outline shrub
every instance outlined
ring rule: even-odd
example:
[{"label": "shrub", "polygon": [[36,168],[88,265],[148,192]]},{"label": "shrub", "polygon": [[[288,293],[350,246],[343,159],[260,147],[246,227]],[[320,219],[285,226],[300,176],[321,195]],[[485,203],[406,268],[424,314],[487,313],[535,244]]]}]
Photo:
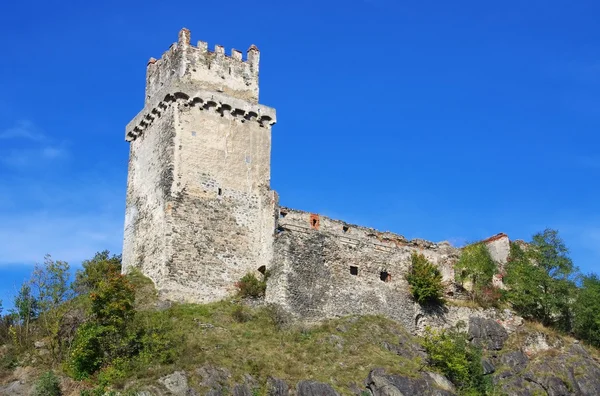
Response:
[{"label": "shrub", "polygon": [[244,323],[249,321],[253,318],[250,312],[249,312],[241,306],[236,306],[232,312],[232,316],[235,321],[239,323]]},{"label": "shrub", "polygon": [[435,303],[439,304],[444,302],[443,297],[444,287],[442,281],[442,276],[439,270],[435,265],[428,261],[426,257],[422,254],[413,253],[411,257],[411,265],[407,277],[411,292],[415,300],[420,304],[428,304]]},{"label": "shrub", "polygon": [[462,394],[485,395],[491,394],[493,390],[490,378],[484,375],[483,367],[481,362],[482,354],[481,348],[470,344],[465,333],[455,329],[451,329],[434,332],[430,328],[426,328],[423,344],[429,356],[429,364],[433,367],[438,369],[451,381],[458,387]]},{"label": "shrub", "polygon": [[249,273],[242,277],[240,281],[236,283],[238,290],[238,295],[241,297],[254,297],[252,298],[264,297],[266,290],[266,285],[268,276],[268,272],[265,272],[262,280],[259,280],[253,273]]},{"label": "shrub", "polygon": [[98,370],[102,366],[104,354],[104,347],[103,343],[106,331],[103,327],[93,323],[86,323],[78,328],[75,339],[67,365],[71,375],[77,380],[81,380],[87,378]]},{"label": "shrub", "polygon": [[473,300],[479,300],[484,289],[489,288],[492,284],[492,278],[497,272],[497,264],[492,258],[488,249],[484,243],[476,243],[464,247],[458,262],[455,266],[455,270],[456,278],[462,282],[466,280],[470,281],[472,285],[471,295]]},{"label": "shrub", "polygon": [[32,392],[32,396],[58,396],[63,395],[60,386],[60,381],[53,372],[50,371],[43,374],[36,382],[34,388]]}]

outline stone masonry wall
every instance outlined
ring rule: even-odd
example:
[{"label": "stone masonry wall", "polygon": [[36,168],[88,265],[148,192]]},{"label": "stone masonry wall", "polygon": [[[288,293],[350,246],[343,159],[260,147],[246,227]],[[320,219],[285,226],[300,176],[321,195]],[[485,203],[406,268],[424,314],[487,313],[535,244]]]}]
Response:
[{"label": "stone masonry wall", "polygon": [[124,255],[124,272],[137,266],[154,281],[162,299],[193,302],[210,302],[230,296],[235,290],[235,283],[244,275],[271,263],[276,195],[270,188],[271,127],[275,122],[275,110],[258,104],[258,50],[251,46],[247,61],[241,60],[241,53],[234,51],[232,58],[225,57],[220,49],[214,53],[190,45],[189,31],[183,29],[178,42],[159,60],[151,59],[148,66],[146,103],[144,108],[126,127],[126,139],[131,145]]},{"label": "stone masonry wall", "polygon": [[405,276],[410,266],[410,258],[413,251],[422,253],[441,270],[450,295],[453,291],[451,286],[454,279],[453,265],[458,260],[460,249],[453,247],[447,242],[434,243],[418,239],[408,240],[402,236],[348,224],[310,213],[281,208],[274,246],[274,257],[271,269],[272,273],[267,290],[267,301],[278,304],[295,317],[305,321],[318,321],[323,319],[347,315],[381,314],[401,322],[411,331],[420,331],[427,324],[443,327],[453,324],[460,320],[468,321],[470,315],[486,315],[490,313],[476,312],[467,308],[450,306],[440,310],[426,310],[413,301]]},{"label": "stone masonry wall", "polygon": [[166,229],[165,206],[171,195],[172,171],[174,159],[174,141],[175,131],[173,107],[165,107],[161,115],[153,124],[149,126],[147,131],[130,145],[123,252],[123,269],[126,273],[133,267],[138,267],[148,276],[156,282],[163,278],[164,272],[162,264],[166,259]]}]

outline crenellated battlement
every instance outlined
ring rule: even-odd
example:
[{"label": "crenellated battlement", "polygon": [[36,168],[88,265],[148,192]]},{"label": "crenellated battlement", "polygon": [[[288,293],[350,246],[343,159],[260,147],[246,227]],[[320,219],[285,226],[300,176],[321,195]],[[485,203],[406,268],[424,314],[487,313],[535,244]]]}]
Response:
[{"label": "crenellated battlement", "polygon": [[203,89],[220,93],[254,103],[258,103],[258,80],[260,52],[254,44],[250,46],[244,59],[242,52],[233,48],[228,56],[223,46],[215,44],[214,51],[209,51],[207,42],[199,41],[196,46],[191,45],[191,32],[185,28],[179,32],[178,42],[172,44],[160,59],[150,58],[147,65],[146,82],[146,103],[151,101],[156,93],[165,87],[176,82],[184,82],[188,84],[191,91]]}]

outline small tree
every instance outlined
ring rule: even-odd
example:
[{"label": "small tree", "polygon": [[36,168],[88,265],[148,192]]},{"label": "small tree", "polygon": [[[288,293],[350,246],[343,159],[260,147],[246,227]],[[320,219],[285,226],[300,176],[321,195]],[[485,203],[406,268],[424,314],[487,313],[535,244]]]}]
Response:
[{"label": "small tree", "polygon": [[428,261],[424,255],[413,252],[411,259],[411,266],[406,278],[410,286],[411,292],[415,300],[420,304],[444,304],[443,296],[444,288],[442,281],[442,276],[439,270],[435,265]]},{"label": "small tree", "polygon": [[101,252],[97,252],[92,259],[83,261],[82,264],[83,270],[77,271],[74,285],[75,291],[79,294],[85,294],[96,288],[102,280],[104,280],[107,273],[121,273],[121,255],[113,255],[111,256],[109,251],[106,250]]},{"label": "small tree", "polygon": [[595,274],[590,274],[583,277],[582,286],[578,293],[577,299],[574,305],[574,331],[576,336],[594,346],[600,347],[600,278]]},{"label": "small tree", "polygon": [[255,298],[264,297],[266,290],[267,284],[267,280],[269,276],[269,271],[267,271],[263,274],[262,279],[258,279],[253,273],[248,273],[243,277],[235,284],[238,289],[238,295],[241,297],[251,297]]},{"label": "small tree", "polygon": [[436,331],[426,328],[423,344],[429,356],[429,362],[431,366],[438,369],[459,388],[462,394],[469,394],[484,395],[493,394],[493,386],[490,379],[485,376],[481,362],[482,354],[482,350],[468,341],[466,333],[459,331],[459,329],[451,329]]},{"label": "small tree", "polygon": [[65,312],[65,307],[63,304],[71,295],[69,283],[69,271],[70,267],[68,263],[63,261],[53,261],[50,255],[45,255],[44,264],[35,266],[30,282],[36,294],[37,305],[39,312],[39,318],[40,328],[44,336],[49,339],[49,343],[51,355],[55,362],[59,360],[61,353],[59,334],[60,322]]},{"label": "small tree", "polygon": [[466,280],[470,281],[472,286],[471,294],[474,301],[478,299],[482,296],[484,291],[492,286],[492,279],[497,270],[497,264],[492,258],[488,249],[484,243],[476,243],[464,247],[458,262],[455,266],[455,275],[458,280],[462,282]]},{"label": "small tree", "polygon": [[505,283],[508,288],[506,295],[508,300],[521,315],[540,321],[545,325],[554,325],[565,331],[570,331],[573,320],[572,308],[576,293],[576,287],[573,279],[577,271],[568,255],[568,250],[556,230],[547,229],[534,235],[525,252],[516,244],[511,244],[511,254],[506,267]]},{"label": "small tree", "polygon": [[93,287],[89,295],[90,305],[89,311],[90,317],[88,321],[78,328],[70,355],[68,365],[73,376],[77,379],[84,379],[95,372],[104,365],[108,365],[114,359],[121,355],[129,353],[130,346],[127,331],[135,313],[134,309],[135,291],[134,287],[125,276],[120,273],[120,267],[112,265],[106,265],[106,271],[102,277],[96,276],[88,285]]},{"label": "small tree", "polygon": [[32,392],[32,396],[58,396],[63,395],[60,386],[60,381],[52,371],[50,371],[43,374],[36,382],[34,388]]},{"label": "small tree", "polygon": [[32,294],[31,287],[29,282],[24,282],[21,287],[14,301],[14,308],[12,312],[17,318],[17,321],[20,326],[14,329],[15,333],[16,342],[23,345],[29,342],[30,327],[32,320],[36,318],[38,313],[38,306],[37,301]]}]

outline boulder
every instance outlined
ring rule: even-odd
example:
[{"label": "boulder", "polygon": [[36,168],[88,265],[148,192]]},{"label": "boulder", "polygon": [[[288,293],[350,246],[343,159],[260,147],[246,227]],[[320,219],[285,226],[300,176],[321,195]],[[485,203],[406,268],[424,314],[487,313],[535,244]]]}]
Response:
[{"label": "boulder", "polygon": [[299,381],[296,387],[296,392],[297,396],[339,396],[339,394],[328,384],[321,383],[313,381]]},{"label": "boulder", "polygon": [[289,396],[289,388],[286,382],[280,379],[272,377],[269,377],[267,381],[267,392],[268,396]]},{"label": "boulder", "polygon": [[[442,382],[440,378],[434,379],[430,374],[426,377],[414,378],[396,375],[387,375],[383,369],[379,368],[371,371],[366,381],[366,386],[374,396],[407,396],[412,395],[435,396],[447,396],[454,395],[453,391],[439,388],[438,381]],[[449,381],[442,381],[450,390],[454,387],[449,385]]]},{"label": "boulder", "polygon": [[469,340],[478,345],[490,350],[500,350],[503,348],[504,344],[508,337],[506,329],[494,320],[477,317],[470,317],[468,331]]},{"label": "boulder", "polygon": [[182,371],[177,371],[161,378],[158,381],[175,396],[188,396],[188,389],[189,389],[186,372]]}]

